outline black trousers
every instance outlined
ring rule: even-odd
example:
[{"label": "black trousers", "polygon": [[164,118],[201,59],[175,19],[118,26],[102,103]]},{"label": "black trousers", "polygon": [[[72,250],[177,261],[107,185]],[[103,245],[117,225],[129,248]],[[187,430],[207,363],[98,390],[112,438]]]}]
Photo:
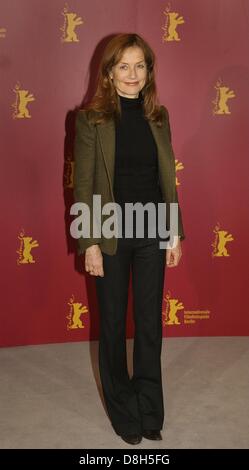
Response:
[{"label": "black trousers", "polygon": [[[159,248],[159,242],[157,238],[119,238],[117,251],[115,255],[103,254],[104,277],[96,276],[96,290],[98,299],[100,315],[99,366],[104,397],[108,413],[113,427],[117,434],[141,432],[142,429],[162,429],[164,417],[164,410],[161,368],[162,327],[162,306],[166,250]],[[133,358],[133,375],[130,379],[127,368],[126,341],[126,319],[130,270],[132,270],[133,310],[135,328]]]}]

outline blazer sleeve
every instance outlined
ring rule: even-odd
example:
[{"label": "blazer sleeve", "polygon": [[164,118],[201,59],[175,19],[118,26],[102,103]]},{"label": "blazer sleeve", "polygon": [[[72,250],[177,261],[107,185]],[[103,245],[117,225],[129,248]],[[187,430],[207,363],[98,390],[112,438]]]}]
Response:
[{"label": "blazer sleeve", "polygon": [[[180,240],[184,240],[186,238],[183,225],[182,214],[181,208],[178,199],[178,194],[176,184],[176,177],[175,180],[174,185],[175,193],[174,202],[178,202],[178,234],[180,238]],[[164,113],[169,140],[171,147],[172,154],[174,158],[175,161],[175,158],[174,151],[172,147],[172,136],[171,131],[169,118],[169,114],[167,109],[163,104],[162,107]]]},{"label": "blazer sleeve", "polygon": [[98,244],[101,242],[101,238],[95,238],[92,236],[93,206],[93,189],[95,170],[95,151],[96,133],[95,126],[88,121],[85,110],[79,110],[76,115],[75,128],[74,151],[74,175],[73,179],[74,193],[74,202],[82,202],[87,204],[90,210],[90,238],[84,238],[82,237],[78,239],[78,255],[83,254],[87,248],[94,244]]}]

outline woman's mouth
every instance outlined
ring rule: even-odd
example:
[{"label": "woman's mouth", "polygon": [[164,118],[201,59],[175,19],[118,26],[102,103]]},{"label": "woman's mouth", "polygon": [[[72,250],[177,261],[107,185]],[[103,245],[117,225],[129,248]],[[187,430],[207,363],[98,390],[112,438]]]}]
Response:
[{"label": "woman's mouth", "polygon": [[125,82],[126,86],[127,85],[133,86],[138,84],[140,82],[135,82],[129,83],[131,82]]}]

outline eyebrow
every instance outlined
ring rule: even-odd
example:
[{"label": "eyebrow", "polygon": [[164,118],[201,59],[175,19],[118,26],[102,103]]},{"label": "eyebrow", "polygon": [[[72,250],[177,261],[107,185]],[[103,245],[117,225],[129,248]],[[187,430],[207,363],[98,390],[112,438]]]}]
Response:
[{"label": "eyebrow", "polygon": [[[143,60],[141,60],[138,62],[136,63],[145,62],[144,58]],[[122,61],[119,63],[122,63],[128,65],[129,65],[129,64]]]}]

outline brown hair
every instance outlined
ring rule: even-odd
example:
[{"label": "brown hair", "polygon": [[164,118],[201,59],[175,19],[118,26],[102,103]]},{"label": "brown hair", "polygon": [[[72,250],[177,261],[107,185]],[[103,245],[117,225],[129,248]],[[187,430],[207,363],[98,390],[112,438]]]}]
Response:
[{"label": "brown hair", "polygon": [[[155,121],[158,126],[161,127],[163,118],[163,113],[160,107],[157,95],[154,71],[155,61],[155,56],[153,51],[144,39],[137,34],[128,33],[126,34],[122,33],[114,36],[108,43],[104,51],[99,68],[97,80],[97,88],[94,96],[90,102],[83,108],[87,110],[88,117],[95,123],[102,123],[113,117],[121,115],[121,109],[118,94],[109,75],[112,67],[120,61],[124,51],[129,47],[136,46],[140,47],[143,51],[147,69],[147,80],[141,92],[143,99],[144,114],[146,118]],[[96,111],[93,114],[90,111]],[[92,114],[91,119],[90,114]]]}]

